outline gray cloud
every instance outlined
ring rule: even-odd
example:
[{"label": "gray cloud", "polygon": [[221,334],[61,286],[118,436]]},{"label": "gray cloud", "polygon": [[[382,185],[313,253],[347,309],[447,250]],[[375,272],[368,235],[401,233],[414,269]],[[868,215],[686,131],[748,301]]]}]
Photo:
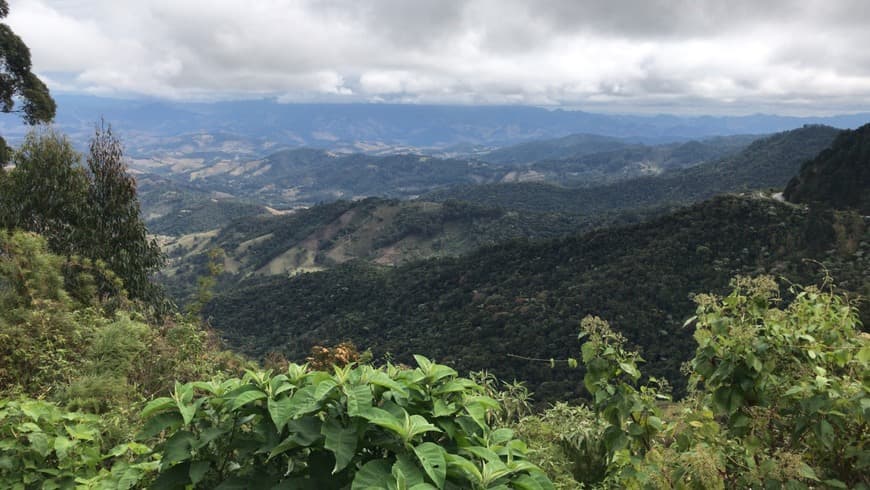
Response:
[{"label": "gray cloud", "polygon": [[35,69],[47,78],[53,90],[199,99],[274,96],[284,100],[384,101],[447,103],[512,103],[635,111],[674,111],[752,112],[766,110],[798,113],[870,110],[870,54],[861,48],[870,44],[870,14],[863,0],[470,0],[366,0],[258,0],[242,3],[224,0],[12,0],[9,22],[31,47]]}]

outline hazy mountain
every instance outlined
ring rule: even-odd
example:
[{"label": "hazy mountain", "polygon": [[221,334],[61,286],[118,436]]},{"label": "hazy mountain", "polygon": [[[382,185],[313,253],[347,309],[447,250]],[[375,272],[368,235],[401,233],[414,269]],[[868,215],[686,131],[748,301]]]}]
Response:
[{"label": "hazy mountain", "polygon": [[[845,128],[858,126],[868,120],[868,114],[824,117],[789,117],[769,115],[731,116],[643,116],[596,114],[581,111],[557,110],[516,106],[447,106],[368,104],[282,104],[272,100],[256,100],[206,103],[112,99],[87,96],[58,94],[56,124],[79,144],[84,145],[98,118],[103,117],[116,128],[130,148],[160,144],[161,138],[176,138],[185,134],[224,133],[245,140],[266,141],[275,145],[306,146],[353,151],[381,150],[392,147],[408,149],[444,148],[463,143],[503,146],[538,139],[554,138],[581,133],[628,139],[636,142],[657,143],[733,134],[763,134],[792,129],[808,123],[819,123]],[[5,121],[1,132],[12,142],[26,130],[18,121]]]},{"label": "hazy mountain", "polygon": [[[312,148],[282,150],[263,157],[254,157],[255,151],[246,152],[247,158],[229,158],[230,152],[224,147],[238,144],[236,140],[226,140],[214,151],[201,150],[200,146],[211,144],[200,140],[181,144],[180,150],[133,160],[134,167],[144,172],[160,174],[201,192],[216,192],[277,207],[309,206],[319,202],[375,196],[407,198],[442,188],[464,184],[541,181],[563,184],[596,185],[647,175],[654,175],[670,169],[699,165],[738,151],[751,141],[752,137],[738,136],[653,146],[633,145],[610,151],[588,154],[572,159],[538,161],[530,164],[494,164],[468,158],[437,158],[419,154],[373,155],[359,153],[347,154]],[[215,145],[222,140],[210,139]],[[533,158],[533,154],[527,151],[526,157]],[[542,142],[542,150],[550,144]],[[555,154],[545,151],[542,156]]]},{"label": "hazy mountain", "polygon": [[656,175],[626,180],[603,186],[576,188],[537,183],[497,184],[453,188],[429,193],[425,198],[435,200],[460,199],[486,206],[542,212],[547,211],[571,212],[593,214],[618,210],[638,209],[666,205],[693,203],[724,192],[738,192],[757,189],[782,188],[798,171],[803,163],[814,157],[829,146],[840,130],[824,126],[807,126],[802,128],[777,134],[757,140],[735,155],[718,160],[680,169],[675,169]]},{"label": "hazy mountain", "polygon": [[594,134],[574,134],[555,139],[537,140],[501,148],[482,154],[479,158],[491,163],[508,163],[512,164],[523,163],[528,163],[545,160],[569,158],[621,149],[631,145],[628,141],[616,138]]}]

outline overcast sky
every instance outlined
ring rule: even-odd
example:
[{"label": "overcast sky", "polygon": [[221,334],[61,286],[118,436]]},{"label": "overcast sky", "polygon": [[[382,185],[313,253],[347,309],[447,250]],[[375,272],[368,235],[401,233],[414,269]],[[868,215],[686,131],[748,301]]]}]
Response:
[{"label": "overcast sky", "polygon": [[478,104],[520,104],[621,112],[825,114],[870,111],[870,0],[434,0],[430,1],[398,0],[10,0],[9,25],[30,45],[35,70],[54,92],[189,99],[225,99],[272,96],[282,101],[373,101]]}]

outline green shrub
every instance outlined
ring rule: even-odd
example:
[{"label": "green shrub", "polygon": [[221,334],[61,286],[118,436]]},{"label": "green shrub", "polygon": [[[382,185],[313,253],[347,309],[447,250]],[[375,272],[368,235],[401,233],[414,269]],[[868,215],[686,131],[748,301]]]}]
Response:
[{"label": "green shrub", "polygon": [[286,373],[273,376],[270,372],[248,372],[243,379],[231,379],[221,382],[199,382],[176,386],[173,396],[151,401],[142,414],[146,421],[142,436],[155,442],[155,453],[160,455],[160,472],[154,488],[179,488],[191,484],[208,488],[220,485],[236,488],[353,488],[425,488],[456,489],[511,488],[526,489],[553,488],[544,473],[526,459],[526,444],[516,439],[510,429],[493,429],[487,422],[487,412],[498,408],[497,402],[481,394],[482,388],[449,368],[417,355],[417,369],[401,369],[391,365],[379,370],[369,366],[334,368],[334,373],[307,371],[305,366],[290,364]]},{"label": "green shrub", "polygon": [[[699,294],[697,315],[686,323],[695,323],[696,355],[687,365],[692,393],[682,404],[667,406],[655,400],[665,398],[662,386],[653,380],[638,387],[640,355],[625,348],[625,340],[597,318],[585,319],[581,336],[587,340],[582,349],[586,373],[584,382],[592,397],[592,406],[604,428],[599,440],[606,450],[606,471],[593,486],[612,488],[870,488],[870,452],[867,448],[870,405],[868,369],[870,362],[870,338],[858,330],[857,310],[842,296],[815,288],[792,287],[790,304],[781,308],[778,285],[770,278],[735,278],[732,293],[723,298]],[[575,464],[588,457],[589,449],[576,456]]]},{"label": "green shrub", "polygon": [[[20,401],[0,400],[0,487],[11,489],[103,488],[108,489],[129,488],[122,478],[127,470],[131,474],[145,474],[146,469],[155,464],[147,462],[132,466],[127,460],[131,454],[143,454],[148,449],[137,443],[120,445],[107,452],[102,448],[100,418],[94,415],[65,411],[51,403],[39,400],[26,399]],[[106,468],[113,464],[115,478]]]}]

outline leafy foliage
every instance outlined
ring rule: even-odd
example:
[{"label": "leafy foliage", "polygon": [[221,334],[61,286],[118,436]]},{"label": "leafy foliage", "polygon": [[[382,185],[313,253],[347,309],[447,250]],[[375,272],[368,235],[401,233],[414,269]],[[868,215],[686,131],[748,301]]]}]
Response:
[{"label": "leafy foliage", "polygon": [[177,385],[172,397],[154,399],[142,413],[147,419],[143,436],[150,437],[163,433],[154,449],[160,456],[160,473],[153,488],[178,488],[188,484],[208,487],[283,488],[481,488],[552,488],[544,473],[526,460],[525,444],[513,438],[512,430],[491,428],[486,422],[486,412],[497,407],[496,401],[480,394],[481,388],[449,368],[417,355],[417,369],[403,369],[390,365],[381,369],[364,366],[335,367],[332,374],[291,364],[284,373],[273,376],[270,372],[248,372],[244,378]]},{"label": "leafy foliage", "polygon": [[[156,305],[162,301],[161,292],[147,277],[162,264],[162,255],[157,243],[149,239],[140,215],[134,180],[127,174],[119,142],[108,129],[100,128],[94,136],[86,170],[80,166],[80,157],[65,137],[51,130],[30,132],[14,157],[16,167],[0,179],[0,226],[7,229],[19,229],[36,232],[45,236],[52,251],[67,256],[78,266],[89,268],[80,258],[84,258],[110,270],[119,278],[131,298],[146,300]],[[117,296],[120,290],[115,280],[94,274],[93,279],[101,294]]]},{"label": "leafy foliage", "polygon": [[[119,445],[109,450],[103,447],[100,418],[94,415],[65,411],[53,404],[39,400],[0,400],[0,487],[12,489],[41,488],[94,488],[98,489],[129,488],[129,476],[142,474],[156,463],[143,463],[132,465],[128,463],[133,455],[147,453],[147,447],[133,442]],[[114,476],[104,468],[112,464]]]},{"label": "leafy foliage", "polygon": [[[33,125],[50,121],[55,117],[56,105],[50,94],[48,87],[31,71],[32,67],[29,49],[20,37],[16,35],[8,25],[0,22],[0,111],[7,113],[13,112],[16,102],[20,101],[22,107],[20,111],[26,124]],[[0,169],[8,160],[11,152],[4,139],[0,136]],[[9,12],[8,0],[0,0],[0,19],[5,18]]]},{"label": "leafy foliage", "polygon": [[90,239],[86,255],[104,260],[110,269],[123,279],[124,285],[131,297],[156,301],[159,294],[150,281],[148,275],[162,265],[163,259],[158,245],[153,239],[149,239],[140,211],[134,179],[128,175],[123,158],[123,150],[119,139],[102,122],[91,141],[88,157],[89,182],[87,198],[86,230]]},{"label": "leafy foliage", "polygon": [[0,231],[0,395],[22,394],[34,397],[47,397],[74,407],[95,412],[104,412],[116,406],[133,403],[143,398],[169,390],[174,379],[191,380],[240,361],[217,351],[215,340],[197,324],[184,320],[167,319],[165,323],[151,326],[133,303],[113,301],[110,305],[102,302],[86,271],[78,271],[71,282],[64,275],[65,259],[48,252],[45,239],[30,233]]},{"label": "leafy foliage", "polygon": [[70,141],[63,135],[51,129],[39,129],[28,133],[13,157],[14,170],[8,173],[4,182],[0,182],[0,225],[8,229],[22,229],[39,233],[47,239],[52,249],[59,253],[70,254],[82,249],[86,195],[88,182],[86,174],[80,165],[81,156],[74,150]]},{"label": "leafy foliage", "polygon": [[575,438],[564,437],[559,442],[570,451],[560,454],[549,451],[556,468],[598,461],[597,470],[583,474],[573,473],[578,481],[596,488],[867,488],[870,485],[870,459],[867,450],[870,338],[858,330],[857,312],[844,296],[815,288],[792,287],[793,300],[786,306],[780,307],[778,285],[770,277],[736,278],[728,296],[699,295],[697,314],[686,323],[694,325],[698,345],[694,358],[687,364],[692,390],[689,397],[676,406],[657,399],[667,400],[667,390],[651,378],[643,385],[636,385],[641,375],[636,365],[641,359],[636,352],[624,349],[624,339],[598,318],[586,318],[580,337],[586,340],[581,349],[586,367],[584,384],[591,394],[594,415],[582,410],[560,406],[520,423],[520,433],[531,435],[531,448],[541,444],[543,421],[581,410],[579,427],[590,427]]}]

